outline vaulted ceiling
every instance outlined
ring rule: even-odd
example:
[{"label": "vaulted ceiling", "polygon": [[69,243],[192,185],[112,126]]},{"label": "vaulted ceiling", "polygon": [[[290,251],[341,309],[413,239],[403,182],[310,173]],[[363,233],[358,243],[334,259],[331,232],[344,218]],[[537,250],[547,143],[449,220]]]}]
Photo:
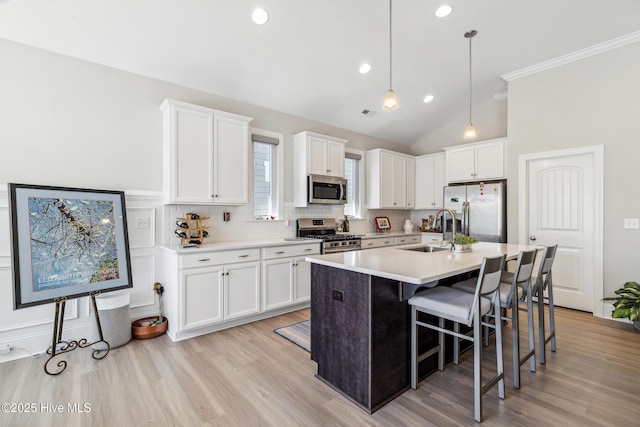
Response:
[{"label": "vaulted ceiling", "polygon": [[[474,29],[479,32],[473,40],[473,102],[476,106],[508,90],[502,75],[640,31],[640,0],[394,0],[392,12],[393,86],[400,102],[397,111],[382,111],[382,99],[389,86],[389,0],[0,0],[0,38],[6,39],[185,86],[395,142],[410,144],[456,118],[468,115],[469,53],[465,32]],[[267,10],[271,19],[262,26],[251,22],[252,10],[259,6]],[[452,6],[454,11],[446,18],[437,18],[433,13],[444,2]],[[370,73],[360,75],[358,68],[364,61],[373,65]],[[427,93],[435,96],[431,103],[422,102]]]}]

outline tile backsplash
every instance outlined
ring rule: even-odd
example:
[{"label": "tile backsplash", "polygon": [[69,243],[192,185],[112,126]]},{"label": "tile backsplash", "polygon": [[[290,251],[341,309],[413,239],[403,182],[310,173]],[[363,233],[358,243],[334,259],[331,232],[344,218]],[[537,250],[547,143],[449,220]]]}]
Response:
[{"label": "tile backsplash", "polygon": [[[163,210],[163,217],[161,221],[162,233],[162,245],[178,244],[179,240],[174,234],[176,219],[190,212],[206,217],[211,218],[203,224],[208,226],[209,237],[206,242],[284,239],[296,236],[296,219],[304,217],[323,217],[339,219],[343,218],[343,206],[317,206],[305,208],[294,208],[292,204],[287,203],[284,210],[284,218],[280,220],[255,220],[253,214],[251,205],[235,206],[172,205],[164,205]],[[416,230],[420,223],[421,218],[436,212],[424,211],[378,210],[364,210],[363,219],[350,219],[350,232],[356,234],[375,232],[374,217],[379,216],[388,216],[391,224],[392,231],[403,231],[403,226],[406,219],[410,219]],[[230,214],[229,221],[224,221],[223,216],[226,211]]]}]

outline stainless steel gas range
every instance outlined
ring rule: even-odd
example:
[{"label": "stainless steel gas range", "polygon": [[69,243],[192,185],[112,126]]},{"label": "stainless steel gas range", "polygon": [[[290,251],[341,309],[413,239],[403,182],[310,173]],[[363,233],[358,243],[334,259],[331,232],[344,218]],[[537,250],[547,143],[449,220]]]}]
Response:
[{"label": "stainless steel gas range", "polygon": [[336,220],[332,218],[301,218],[297,220],[297,234],[298,238],[305,238],[309,239],[313,238],[322,240],[321,249],[322,253],[326,254],[357,250],[361,250],[361,237],[350,234],[336,234]]}]

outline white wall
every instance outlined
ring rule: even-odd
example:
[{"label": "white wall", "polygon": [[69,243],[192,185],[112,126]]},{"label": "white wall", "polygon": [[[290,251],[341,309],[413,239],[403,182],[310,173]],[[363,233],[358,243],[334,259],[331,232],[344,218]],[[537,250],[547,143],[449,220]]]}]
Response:
[{"label": "white wall", "polygon": [[[144,234],[130,226],[134,288],[131,292],[133,317],[141,317],[155,311],[152,288],[155,257],[154,244],[174,232],[173,219],[182,208],[161,206],[162,174],[162,115],[158,107],[165,98],[172,98],[254,118],[252,127],[283,133],[285,137],[285,201],[291,202],[292,135],[305,129],[350,140],[347,146],[362,150],[380,147],[407,153],[410,147],[385,141],[183,87],[44,51],[0,39],[0,196],[0,342],[23,347],[33,352],[43,351],[50,341],[54,311],[52,304],[13,311],[10,257],[9,218],[6,188],[8,182],[120,190],[127,194],[127,214],[130,222],[138,216],[148,217],[155,221],[156,229]],[[249,207],[234,207],[231,222],[221,222],[222,208],[205,208],[213,214],[214,239],[294,236],[296,224],[252,222]],[[92,319],[87,298],[80,298],[67,305],[68,320],[65,324],[65,336],[89,337]],[[334,217],[342,216],[342,209],[328,208],[296,209],[285,204],[287,217],[328,215]],[[0,357],[0,361],[27,354],[14,351]],[[358,227],[373,228],[372,222],[363,220]]]},{"label": "white wall", "polygon": [[640,202],[637,173],[640,156],[640,143],[637,124],[640,116],[640,43],[635,43],[614,50],[510,82],[508,106],[508,214],[509,218],[508,233],[509,241],[517,241],[518,232],[518,186],[518,157],[523,154],[602,144],[605,146],[604,185],[604,292],[608,297],[626,281],[640,281],[637,249],[640,244],[640,230],[623,230],[623,218],[640,218]]}]

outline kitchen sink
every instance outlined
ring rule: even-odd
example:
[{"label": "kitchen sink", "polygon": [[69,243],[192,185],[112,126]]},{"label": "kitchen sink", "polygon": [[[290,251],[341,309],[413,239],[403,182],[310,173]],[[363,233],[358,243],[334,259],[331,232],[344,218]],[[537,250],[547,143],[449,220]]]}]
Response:
[{"label": "kitchen sink", "polygon": [[451,247],[435,246],[421,246],[419,247],[406,248],[402,248],[400,249],[415,251],[420,252],[433,253],[431,252],[449,251]]}]

